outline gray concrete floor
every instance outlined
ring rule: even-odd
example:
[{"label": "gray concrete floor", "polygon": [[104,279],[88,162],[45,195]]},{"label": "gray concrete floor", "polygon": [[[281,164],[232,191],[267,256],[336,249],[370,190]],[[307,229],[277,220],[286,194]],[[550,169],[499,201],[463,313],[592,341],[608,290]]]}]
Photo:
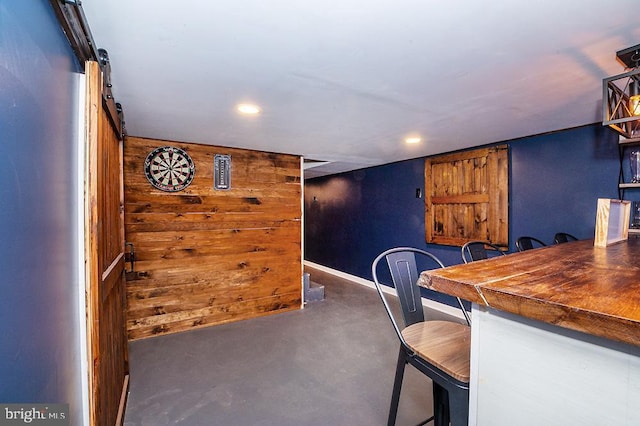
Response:
[{"label": "gray concrete floor", "polygon": [[[377,293],[373,290],[308,268],[312,281],[325,285],[325,300],[311,303],[302,310],[132,342],[130,346],[131,385],[125,419],[125,426],[197,425],[276,425],[281,426],[298,425],[385,425],[387,417],[399,344]],[[397,425],[415,425],[432,413],[431,381],[408,365],[402,392]]]}]

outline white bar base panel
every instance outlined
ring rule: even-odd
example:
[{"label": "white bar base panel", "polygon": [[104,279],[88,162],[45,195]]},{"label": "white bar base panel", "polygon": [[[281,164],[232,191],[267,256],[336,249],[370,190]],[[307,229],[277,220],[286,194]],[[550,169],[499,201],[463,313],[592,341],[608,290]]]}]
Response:
[{"label": "white bar base panel", "polygon": [[585,426],[589,425],[640,426],[640,347],[616,342],[473,304],[470,399],[470,425],[487,426]]}]

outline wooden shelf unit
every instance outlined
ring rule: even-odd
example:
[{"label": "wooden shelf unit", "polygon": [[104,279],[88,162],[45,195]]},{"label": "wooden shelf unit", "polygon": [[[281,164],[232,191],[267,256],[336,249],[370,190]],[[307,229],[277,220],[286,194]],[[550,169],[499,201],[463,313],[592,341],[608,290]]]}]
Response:
[{"label": "wooden shelf unit", "polygon": [[[626,161],[628,149],[632,147],[638,147],[640,150],[640,137],[627,138],[620,136],[618,141],[619,147],[619,161],[620,163],[618,185],[618,197],[621,201],[626,198],[625,193],[628,190],[636,191],[636,190],[640,189],[640,183],[625,182],[625,177],[624,168],[629,165]],[[628,235],[640,235],[640,229],[630,227],[628,231]],[[632,223],[634,214],[632,210],[631,216]],[[637,195],[631,198],[637,199]]]},{"label": "wooden shelf unit", "polygon": [[623,146],[627,146],[640,145],[640,137],[637,137],[633,138],[621,138],[619,141],[619,145]]}]

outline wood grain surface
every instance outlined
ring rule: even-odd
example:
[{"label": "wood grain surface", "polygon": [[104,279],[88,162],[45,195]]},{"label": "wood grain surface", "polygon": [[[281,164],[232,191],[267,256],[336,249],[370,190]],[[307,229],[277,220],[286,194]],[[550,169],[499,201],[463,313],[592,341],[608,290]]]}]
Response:
[{"label": "wood grain surface", "polygon": [[470,348],[471,338],[469,326],[447,321],[424,321],[409,326],[402,330],[402,334],[408,345],[422,357],[461,382],[469,382],[470,366]]},{"label": "wood grain surface", "polygon": [[89,425],[97,426],[118,424],[121,397],[128,389],[128,349],[125,325],[125,314],[124,237],[122,210],[123,197],[121,176],[122,144],[104,103],[102,73],[98,64],[88,60],[85,65],[86,74],[85,135],[86,144],[84,193],[85,197],[85,260],[87,335],[87,355],[89,362]]},{"label": "wood grain surface", "polygon": [[[134,339],[186,330],[300,308],[302,275],[301,242],[301,199],[300,158],[296,156],[196,144],[128,137],[125,144],[124,161],[126,239],[135,245],[135,273],[128,276],[127,290],[129,339]],[[145,178],[143,164],[148,152],[163,145],[183,148],[195,162],[195,176],[190,186],[180,192],[170,193],[155,189]],[[215,154],[231,154],[231,190],[217,190],[213,188]]]},{"label": "wood grain surface", "polygon": [[595,247],[592,239],[560,244],[475,262],[422,272],[419,281],[419,285],[497,309],[594,335],[640,346],[640,239],[634,238],[605,248]]},{"label": "wood grain surface", "polygon": [[425,221],[426,242],[431,243],[461,246],[465,243],[472,240],[489,241],[499,246],[508,246],[508,211],[509,165],[508,147],[504,145],[495,147],[478,149],[428,158],[425,161]]}]

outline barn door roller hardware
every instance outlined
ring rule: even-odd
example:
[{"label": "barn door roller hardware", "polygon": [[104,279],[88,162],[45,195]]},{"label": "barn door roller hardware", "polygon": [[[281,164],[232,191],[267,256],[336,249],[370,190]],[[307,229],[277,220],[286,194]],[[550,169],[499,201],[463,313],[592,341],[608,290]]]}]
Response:
[{"label": "barn door roller hardware", "polygon": [[98,49],[99,61],[103,76],[103,87],[102,91],[103,103],[105,107],[108,111],[108,115],[117,134],[120,135],[120,139],[124,138],[125,135],[123,113],[121,104],[116,104],[112,91],[111,74],[111,67],[108,52],[104,49]]},{"label": "barn door roller hardware", "polygon": [[80,63],[84,70],[84,62],[88,60],[98,61],[98,52],[92,37],[80,0],[49,0],[67,37]]},{"label": "barn door roller hardware", "polygon": [[81,0],[50,0],[59,22],[83,70],[86,61],[91,60],[99,63],[103,76],[103,102],[115,131],[119,135],[121,140],[125,137],[125,132],[122,105],[115,103],[112,91],[110,57],[105,49],[97,49],[83,10]]}]

